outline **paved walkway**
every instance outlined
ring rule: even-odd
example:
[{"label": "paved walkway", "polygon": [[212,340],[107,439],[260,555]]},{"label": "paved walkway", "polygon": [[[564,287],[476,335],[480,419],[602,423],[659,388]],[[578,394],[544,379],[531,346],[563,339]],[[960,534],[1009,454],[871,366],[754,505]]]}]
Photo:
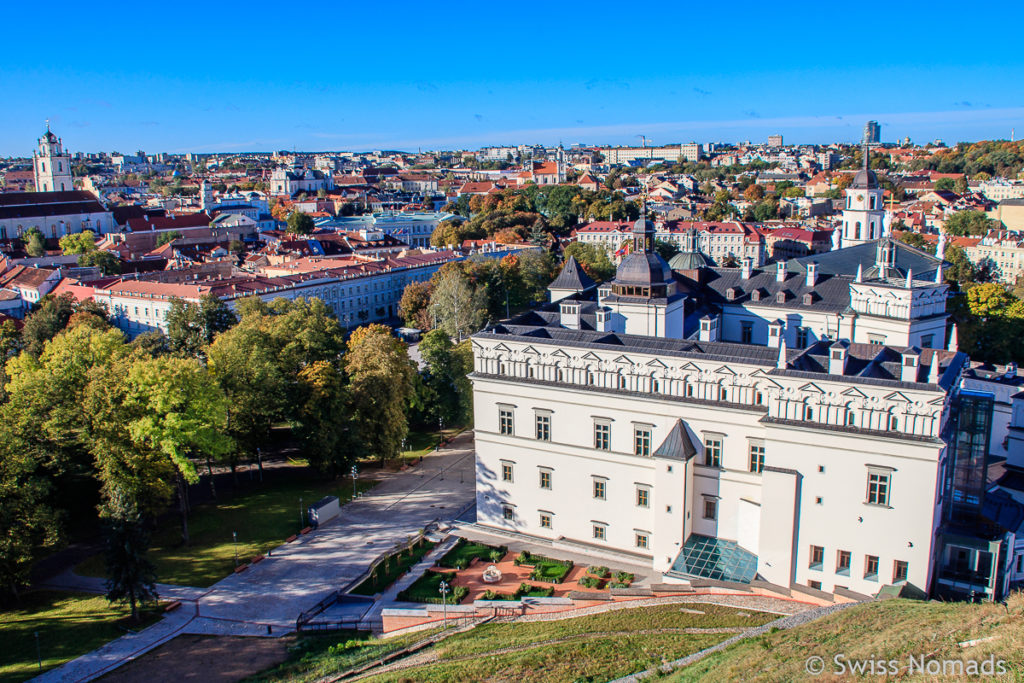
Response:
[{"label": "paved walkway", "polygon": [[[443,451],[427,456],[416,468],[390,476],[364,496],[342,507],[341,516],[293,542],[276,548],[265,560],[206,589],[162,586],[161,596],[182,600],[183,606],[140,633],[122,637],[90,653],[32,679],[38,681],[88,681],[181,634],[265,635],[279,636],[294,630],[296,616],[360,575],[379,554],[412,536],[429,523],[450,520],[475,499],[475,467],[472,434],[464,433]],[[101,591],[102,579],[85,580],[81,577],[61,575],[46,582],[55,588]]]}]

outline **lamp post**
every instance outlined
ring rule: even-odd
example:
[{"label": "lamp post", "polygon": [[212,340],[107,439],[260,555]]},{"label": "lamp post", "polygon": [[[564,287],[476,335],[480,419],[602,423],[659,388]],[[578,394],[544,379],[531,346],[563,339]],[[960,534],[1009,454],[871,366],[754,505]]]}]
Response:
[{"label": "lamp post", "polygon": [[300,532],[304,525],[303,501],[301,496],[299,499],[300,525]]},{"label": "lamp post", "polygon": [[447,628],[447,601],[446,597],[449,585],[446,581],[442,580],[439,585],[439,590],[441,594],[442,598],[443,612],[444,624],[443,628]]},{"label": "lamp post", "polygon": [[232,532],[234,551],[234,555],[235,567],[237,568],[239,564],[238,556],[237,539],[237,531]]},{"label": "lamp post", "polygon": [[351,473],[353,492],[352,497],[353,501],[357,496],[356,485],[356,481],[358,477],[358,468],[356,464],[353,464],[351,468]]}]

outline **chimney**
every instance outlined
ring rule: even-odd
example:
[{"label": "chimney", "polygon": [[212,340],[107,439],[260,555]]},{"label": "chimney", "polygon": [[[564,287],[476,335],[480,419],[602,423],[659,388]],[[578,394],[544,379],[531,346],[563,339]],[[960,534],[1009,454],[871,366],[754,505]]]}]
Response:
[{"label": "chimney", "polygon": [[718,316],[705,315],[700,321],[699,341],[704,342],[714,342],[719,341],[719,337]]},{"label": "chimney", "polygon": [[777,361],[777,369],[787,369],[787,350],[785,338],[781,336],[778,349],[779,349]]},{"label": "chimney", "polygon": [[743,280],[747,280],[751,278],[752,272],[752,260],[750,257],[746,257],[742,260],[741,269],[741,277]]},{"label": "chimney", "polygon": [[776,278],[777,282],[784,282],[786,278],[787,272],[787,263],[784,259],[777,262],[777,271]]},{"label": "chimney", "polygon": [[908,347],[901,352],[902,361],[901,362],[901,381],[908,382],[916,382],[920,363],[920,350],[915,347]]},{"label": "chimney", "polygon": [[805,280],[806,287],[814,287],[817,282],[817,269],[818,265],[817,262],[812,262],[807,265],[806,276],[806,282]]},{"label": "chimney", "polygon": [[601,307],[596,310],[596,330],[600,332],[611,332],[611,323],[612,311],[607,308]]},{"label": "chimney", "polygon": [[782,321],[778,319],[768,324],[768,346],[771,348],[778,348],[784,335],[784,329],[785,325]]},{"label": "chimney", "polygon": [[832,375],[844,375],[847,364],[849,353],[846,342],[838,341],[830,346],[828,373]]},{"label": "chimney", "polygon": [[937,351],[934,351],[932,357],[928,377],[928,383],[933,384],[938,384],[940,375],[939,374],[939,359]]}]

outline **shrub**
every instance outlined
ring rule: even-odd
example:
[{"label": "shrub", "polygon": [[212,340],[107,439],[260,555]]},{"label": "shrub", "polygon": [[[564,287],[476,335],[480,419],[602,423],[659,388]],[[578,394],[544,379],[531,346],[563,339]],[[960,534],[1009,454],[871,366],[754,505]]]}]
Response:
[{"label": "shrub", "polygon": [[602,566],[592,566],[588,568],[587,572],[592,575],[601,578],[606,578],[609,574],[609,568]]},{"label": "shrub", "polygon": [[523,549],[514,559],[514,565],[519,566],[523,564],[530,564],[530,558],[531,556],[529,552]]},{"label": "shrub", "polygon": [[620,571],[615,574],[616,581],[619,583],[626,584],[627,586],[632,583],[635,577],[632,573],[627,572],[623,571]]},{"label": "shrub", "polygon": [[579,584],[585,588],[596,589],[600,589],[604,583],[603,579],[592,576],[585,576],[584,578],[580,579]]},{"label": "shrub", "polygon": [[497,563],[501,561],[505,553],[500,549],[495,549],[490,552],[489,557],[492,563]]},{"label": "shrub", "polygon": [[613,582],[608,585],[609,589],[616,588],[614,589],[629,588],[629,584],[621,582]]}]

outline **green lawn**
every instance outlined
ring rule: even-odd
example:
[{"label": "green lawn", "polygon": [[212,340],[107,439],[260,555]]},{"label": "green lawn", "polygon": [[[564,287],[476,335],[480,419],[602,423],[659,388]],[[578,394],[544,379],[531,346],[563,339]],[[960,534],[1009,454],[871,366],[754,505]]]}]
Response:
[{"label": "green lawn", "polygon": [[[779,631],[739,642],[663,679],[678,683],[705,681],[785,681],[808,680],[805,670],[808,657],[821,657],[825,668],[821,680],[852,680],[881,681],[879,676],[838,675],[834,656],[842,654],[847,661],[896,660],[901,671],[885,680],[965,681],[977,680],[1024,681],[1024,594],[1017,592],[1008,598],[1007,605],[930,602],[894,599],[857,605],[790,630]],[[940,662],[983,662],[990,657],[1006,662],[1006,675],[993,677],[957,675],[952,667],[945,676],[909,675],[910,655]],[[981,641],[970,647],[960,647],[959,642]]]},{"label": "green lawn", "polygon": [[93,650],[108,642],[125,634],[128,628],[135,630],[143,628],[159,618],[159,608],[143,614],[141,624],[130,624],[129,609],[111,605],[101,596],[55,591],[35,591],[24,594],[16,606],[0,613],[0,682],[5,683],[27,680],[39,673],[35,633],[39,636],[39,647],[42,657],[43,670],[47,670]]},{"label": "green lawn", "polygon": [[571,562],[569,564],[543,559],[537,561],[530,575],[530,580],[541,581],[551,583],[561,583],[574,566]]},{"label": "green lawn", "polygon": [[[336,495],[343,504],[352,498],[352,479],[322,480],[311,474],[308,479],[269,483],[265,487],[243,492],[223,502],[200,505],[193,508],[189,516],[190,546],[181,545],[180,527],[175,516],[165,518],[154,536],[149,559],[156,565],[157,582],[202,587],[207,587],[228,575],[235,569],[235,549],[231,532],[237,532],[237,549],[239,560],[244,562],[281,544],[289,536],[300,531],[300,496],[305,507],[327,495]],[[101,553],[76,566],[76,572],[88,576],[105,576],[104,558]],[[357,485],[360,492],[372,488],[376,482],[368,479],[357,479]]]},{"label": "green lawn", "polygon": [[413,459],[423,456],[432,451],[436,448],[440,441],[442,433],[444,437],[450,439],[465,430],[465,427],[444,428],[443,433],[438,430],[426,431],[410,431],[406,440],[405,449],[402,453],[403,459]]},{"label": "green lawn", "polygon": [[[455,575],[427,570],[424,575],[419,578],[408,588],[398,594],[398,600],[439,604],[442,604],[442,595],[440,591],[440,585],[443,580],[450,581],[450,577]],[[447,595],[444,601],[450,604],[458,604],[468,593],[468,589],[463,586],[459,586],[448,590]]]},{"label": "green lawn", "polygon": [[409,552],[404,552],[391,556],[390,560],[378,566],[376,573],[361,583],[350,592],[355,594],[371,596],[381,592],[393,583],[398,578],[421,560],[423,556],[436,546],[434,542],[424,539]]},{"label": "green lawn", "polygon": [[495,551],[500,551],[502,555],[507,554],[507,548],[491,546],[474,542],[468,542],[464,539],[460,539],[455,546],[440,559],[437,564],[442,567],[463,569],[468,566],[473,558],[489,562],[491,553]]}]

